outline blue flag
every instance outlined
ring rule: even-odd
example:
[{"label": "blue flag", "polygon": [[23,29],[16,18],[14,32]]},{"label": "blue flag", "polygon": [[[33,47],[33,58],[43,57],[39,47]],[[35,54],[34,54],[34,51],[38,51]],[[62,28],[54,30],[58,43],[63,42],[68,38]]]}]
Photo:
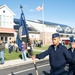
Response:
[{"label": "blue flag", "polygon": [[22,45],[22,35],[28,35],[28,31],[26,23],[25,18],[23,11],[22,11],[20,19],[19,28],[18,32],[19,30],[19,32],[17,36],[17,41],[16,42],[18,46],[18,47],[21,51]]},{"label": "blue flag", "polygon": [[28,31],[25,19],[24,13],[22,11],[20,21],[20,26],[22,26],[22,35],[28,35]]},{"label": "blue flag", "polygon": [[18,47],[21,51],[22,45],[22,39],[21,41],[18,35],[17,36],[16,40],[17,38],[16,42],[18,46]]}]

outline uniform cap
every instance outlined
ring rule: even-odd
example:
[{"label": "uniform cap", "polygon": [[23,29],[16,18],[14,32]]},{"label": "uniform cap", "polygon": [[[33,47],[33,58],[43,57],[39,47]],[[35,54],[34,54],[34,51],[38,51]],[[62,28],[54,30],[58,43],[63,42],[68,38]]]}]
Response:
[{"label": "uniform cap", "polygon": [[70,42],[75,42],[74,37],[72,35],[70,38]]},{"label": "uniform cap", "polygon": [[60,37],[61,36],[57,33],[53,33],[55,34],[52,34],[52,38]]}]

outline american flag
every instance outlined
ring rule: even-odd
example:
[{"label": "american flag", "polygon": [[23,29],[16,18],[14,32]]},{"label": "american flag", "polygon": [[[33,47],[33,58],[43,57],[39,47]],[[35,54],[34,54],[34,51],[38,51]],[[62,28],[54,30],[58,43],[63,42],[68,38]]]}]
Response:
[{"label": "american flag", "polygon": [[43,6],[41,5],[37,7],[36,10],[39,11],[43,10]]}]

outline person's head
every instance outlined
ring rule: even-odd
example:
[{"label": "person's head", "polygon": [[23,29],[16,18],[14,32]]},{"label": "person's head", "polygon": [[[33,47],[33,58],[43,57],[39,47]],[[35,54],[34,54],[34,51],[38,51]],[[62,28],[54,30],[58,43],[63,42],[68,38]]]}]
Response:
[{"label": "person's head", "polygon": [[71,42],[71,47],[74,48],[75,48],[75,41],[73,42]]},{"label": "person's head", "polygon": [[71,36],[70,39],[70,44],[72,48],[75,48],[75,41],[73,36]]},{"label": "person's head", "polygon": [[31,42],[28,42],[28,46],[31,46]]},{"label": "person's head", "polygon": [[53,45],[57,46],[59,44],[60,40],[60,35],[58,33],[54,33],[53,35],[52,33],[52,39]]},{"label": "person's head", "polygon": [[25,44],[24,40],[22,43],[23,44]]}]

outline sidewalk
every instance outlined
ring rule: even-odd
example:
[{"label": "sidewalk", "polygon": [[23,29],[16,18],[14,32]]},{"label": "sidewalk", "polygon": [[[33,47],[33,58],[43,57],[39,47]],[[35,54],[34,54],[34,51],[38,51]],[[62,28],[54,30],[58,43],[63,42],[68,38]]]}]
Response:
[{"label": "sidewalk", "polygon": [[[2,66],[0,63],[0,70],[12,67],[18,66],[26,64],[33,63],[33,60],[31,58],[27,58],[27,60],[25,61],[21,59],[18,59],[6,61],[5,62]],[[48,56],[46,57],[45,58],[40,60],[36,59],[36,63],[38,61],[47,60],[48,58]]]}]

